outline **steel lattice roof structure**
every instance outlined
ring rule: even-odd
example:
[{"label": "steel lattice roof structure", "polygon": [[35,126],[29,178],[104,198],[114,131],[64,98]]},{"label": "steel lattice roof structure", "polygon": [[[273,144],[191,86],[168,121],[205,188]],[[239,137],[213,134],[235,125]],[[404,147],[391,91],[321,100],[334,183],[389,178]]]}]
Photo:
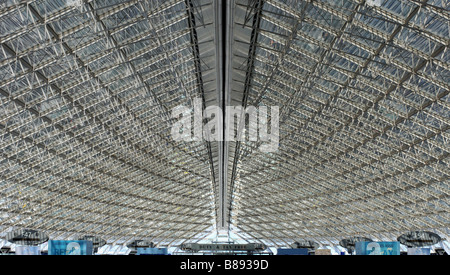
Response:
[{"label": "steel lattice roof structure", "polygon": [[[20,227],[46,231],[52,239],[70,238],[84,234],[102,237],[111,244],[123,244],[136,239],[150,240],[159,245],[175,245],[199,240],[216,231],[232,232],[248,241],[259,241],[271,246],[288,246],[298,240],[310,239],[322,244],[336,244],[343,238],[357,236],[392,240],[410,230],[429,230],[447,239],[449,234],[450,118],[450,2],[446,0],[213,0],[7,0],[0,3],[0,226],[3,233]],[[274,152],[261,152],[261,141],[175,141],[170,137],[174,120],[170,111],[180,105],[192,107],[195,98],[200,98],[203,110],[209,106],[279,106],[279,149]]]}]

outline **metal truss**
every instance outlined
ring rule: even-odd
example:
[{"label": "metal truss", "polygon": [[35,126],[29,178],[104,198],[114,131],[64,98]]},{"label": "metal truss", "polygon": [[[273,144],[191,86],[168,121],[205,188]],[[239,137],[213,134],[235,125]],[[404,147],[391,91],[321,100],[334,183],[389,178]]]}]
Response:
[{"label": "metal truss", "polygon": [[[261,9],[256,41],[249,40],[249,47],[256,48],[256,54],[248,56],[251,77],[246,79],[246,105],[280,106],[280,135],[279,150],[273,153],[263,153],[258,149],[262,142],[240,142],[234,155],[230,186],[230,227],[249,236],[275,246],[286,246],[297,240],[312,239],[323,245],[336,245],[338,240],[351,236],[364,236],[389,239],[399,233],[411,230],[430,229],[446,236],[449,223],[449,87],[450,74],[448,52],[450,30],[448,26],[449,5],[441,1],[380,1],[380,6],[368,1],[284,1],[266,0]],[[237,5],[248,11],[248,1],[237,1]],[[251,28],[250,24],[237,23],[237,29]]]},{"label": "metal truss", "polygon": [[[296,241],[310,239],[325,247],[335,247],[342,238],[362,236],[377,240],[391,240],[410,230],[430,230],[448,239],[449,218],[450,68],[450,4],[441,0],[384,0],[380,1],[346,0],[236,0],[228,2],[205,0],[12,0],[0,3],[0,231],[5,233],[19,227],[45,231],[53,239],[73,238],[81,234],[101,236],[110,245],[121,245],[137,239],[151,241],[158,245],[171,246],[200,240],[209,234],[224,228],[250,242],[260,241],[270,246],[289,246]],[[203,108],[213,105],[280,106],[280,139],[278,151],[267,154],[258,150],[263,143],[246,141],[219,143],[174,141],[171,136],[173,108],[181,105],[192,107],[194,98],[201,98]],[[230,8],[222,16],[219,2]]]},{"label": "metal truss", "polygon": [[179,105],[192,106],[192,99],[205,95],[200,70],[200,59],[195,31],[195,20],[200,18],[204,28],[213,23],[202,18],[201,10],[213,4],[208,2],[180,1],[15,1],[7,7],[0,7],[1,44],[0,83],[1,107],[1,166],[0,205],[2,229],[13,228],[33,228],[49,232],[53,238],[75,236],[81,233],[98,235],[113,243],[124,243],[134,238],[150,239],[160,244],[176,243],[202,236],[213,228],[214,219],[212,155],[208,143],[201,141],[190,143],[175,142],[170,136],[172,124],[171,109]]}]

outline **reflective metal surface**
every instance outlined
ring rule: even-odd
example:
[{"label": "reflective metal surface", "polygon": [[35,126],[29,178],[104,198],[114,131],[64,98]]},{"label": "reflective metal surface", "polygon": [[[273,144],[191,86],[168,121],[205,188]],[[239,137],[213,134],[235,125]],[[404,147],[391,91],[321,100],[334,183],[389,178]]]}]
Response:
[{"label": "reflective metal surface", "polygon": [[[225,5],[220,1],[206,0],[47,0],[7,0],[0,3],[0,222],[0,239],[15,229],[33,229],[46,232],[51,239],[73,238],[80,235],[95,235],[113,245],[123,245],[137,239],[168,246],[195,242],[220,229],[247,240],[277,247],[307,239],[322,245],[338,245],[339,240],[363,235],[374,240],[394,240],[404,232],[426,230],[447,238],[449,232],[450,54],[450,3],[442,0],[415,1],[399,0],[320,0],[312,1],[270,0],[234,0]],[[280,143],[277,152],[265,153],[260,151],[261,142],[245,141],[238,142],[174,141],[170,135],[173,121],[171,110],[178,105],[192,107],[194,98],[201,98],[203,106],[280,106]]]}]

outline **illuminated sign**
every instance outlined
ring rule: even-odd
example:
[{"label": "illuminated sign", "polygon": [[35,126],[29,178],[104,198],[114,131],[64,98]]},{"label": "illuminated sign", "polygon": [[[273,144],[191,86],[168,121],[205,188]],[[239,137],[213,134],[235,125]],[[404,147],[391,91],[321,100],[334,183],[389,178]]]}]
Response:
[{"label": "illuminated sign", "polygon": [[50,240],[48,243],[48,255],[93,255],[93,246],[91,241],[81,240]]},{"label": "illuminated sign", "polygon": [[400,255],[400,243],[398,242],[356,242],[355,247],[356,255]]}]

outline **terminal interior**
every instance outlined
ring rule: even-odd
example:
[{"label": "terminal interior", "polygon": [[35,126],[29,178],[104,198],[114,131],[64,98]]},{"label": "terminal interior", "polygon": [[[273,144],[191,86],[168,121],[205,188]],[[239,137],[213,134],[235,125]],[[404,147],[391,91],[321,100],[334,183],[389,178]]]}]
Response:
[{"label": "terminal interior", "polygon": [[[0,249],[2,254],[38,253],[47,254],[62,241],[71,242],[80,251],[85,245],[91,254],[270,254],[295,253],[344,255],[367,252],[406,254],[421,253],[440,255],[450,253],[450,215],[450,1],[441,0],[1,0],[0,5]],[[229,123],[232,108],[246,111]],[[257,130],[250,122],[257,116]]]}]

